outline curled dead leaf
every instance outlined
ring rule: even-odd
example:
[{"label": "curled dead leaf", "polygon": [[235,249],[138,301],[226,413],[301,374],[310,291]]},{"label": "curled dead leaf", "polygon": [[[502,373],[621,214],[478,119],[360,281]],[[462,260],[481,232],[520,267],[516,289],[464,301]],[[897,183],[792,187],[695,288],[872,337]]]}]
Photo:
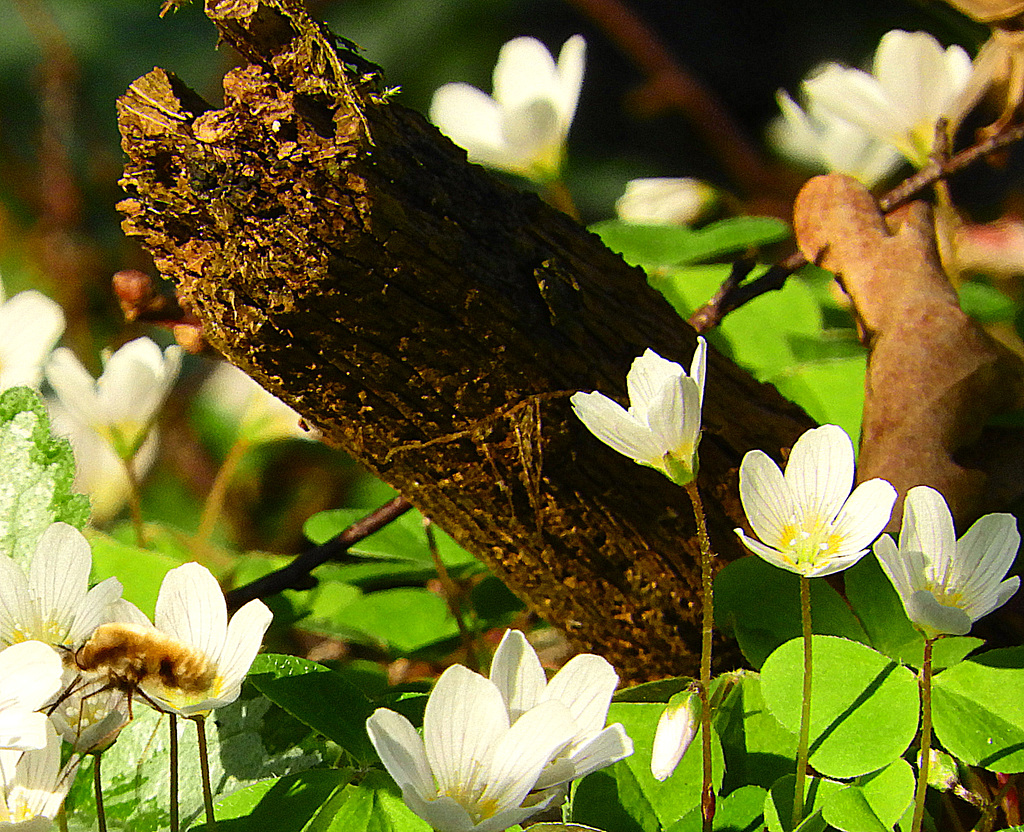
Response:
[{"label": "curled dead leaf", "polygon": [[[889,216],[882,215],[872,195],[855,180],[834,174],[810,180],[798,196],[793,212],[798,246],[807,259],[835,273],[851,299],[869,355],[858,478],[885,477],[903,494],[915,485],[930,485],[945,494],[960,528],[983,511],[1004,507],[1007,501],[1021,496],[1024,468],[1024,441],[1017,431],[997,435],[985,426],[993,415],[1024,406],[1024,362],[990,336],[960,309],[958,295],[940,266],[929,205],[919,201]],[[896,509],[893,524],[898,525],[901,510]]]}]

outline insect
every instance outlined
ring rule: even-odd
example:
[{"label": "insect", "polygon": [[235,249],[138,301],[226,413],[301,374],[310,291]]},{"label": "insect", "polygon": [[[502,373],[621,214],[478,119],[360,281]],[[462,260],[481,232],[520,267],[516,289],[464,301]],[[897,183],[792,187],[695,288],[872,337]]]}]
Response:
[{"label": "insect", "polygon": [[152,705],[152,701],[142,690],[143,686],[171,688],[188,693],[200,693],[210,688],[216,676],[216,668],[204,654],[151,627],[123,622],[101,624],[85,644],[72,654],[74,665],[86,675],[104,678],[108,685],[129,694],[139,693]]}]

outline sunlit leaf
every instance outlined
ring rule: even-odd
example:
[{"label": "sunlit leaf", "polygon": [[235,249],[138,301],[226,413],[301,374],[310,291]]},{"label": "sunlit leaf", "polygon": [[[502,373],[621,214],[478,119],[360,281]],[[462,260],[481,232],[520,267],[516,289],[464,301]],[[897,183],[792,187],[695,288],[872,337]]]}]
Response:
[{"label": "sunlit leaf", "polygon": [[[904,753],[916,734],[919,720],[918,681],[911,671],[863,644],[830,636],[814,636],[810,726],[810,763],[817,772],[829,777],[849,778],[868,773],[888,765]],[[802,707],[804,652],[803,639],[797,638],[785,643],[766,660],[761,672],[761,688],[765,701],[775,718],[790,731],[799,731]]]}]

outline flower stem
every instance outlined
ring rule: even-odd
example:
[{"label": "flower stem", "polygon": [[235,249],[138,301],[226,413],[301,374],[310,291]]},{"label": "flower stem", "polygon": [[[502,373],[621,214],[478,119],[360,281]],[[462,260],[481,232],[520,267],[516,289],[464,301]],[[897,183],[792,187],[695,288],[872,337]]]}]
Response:
[{"label": "flower stem", "polygon": [[94,763],[93,774],[97,819],[97,823],[99,832],[106,832],[107,828],[106,823],[102,791],[101,762],[102,754],[94,754]]},{"label": "flower stem", "polygon": [[714,623],[713,610],[713,585],[712,552],[706,525],[706,520],[696,480],[691,480],[684,486],[692,505],[696,521],[701,553],[702,597],[702,645],[699,688],[702,707],[701,723],[702,735],[703,771],[701,808],[704,832],[711,832],[715,810],[715,796],[712,777],[711,712],[710,693],[711,677],[712,641]]},{"label": "flower stem", "polygon": [[128,501],[133,524],[135,531],[138,548],[144,548],[146,544],[141,505],[141,493],[140,484],[132,464],[134,460],[134,454],[121,458],[129,487],[128,492]]},{"label": "flower stem", "polygon": [[205,716],[197,715],[191,718],[196,722],[199,750],[199,758],[202,780],[204,803],[206,818],[206,828],[211,832],[216,828],[213,805],[207,744],[205,730]]},{"label": "flower stem", "polygon": [[792,821],[792,828],[795,829],[803,819],[805,785],[809,752],[810,713],[812,680],[812,634],[810,596],[810,579],[801,574],[800,579],[802,627],[804,647],[804,668],[801,715]]},{"label": "flower stem", "polygon": [[930,753],[932,726],[931,703],[932,651],[935,639],[925,639],[924,659],[919,676],[922,714],[919,769],[914,813],[910,832],[920,832],[924,815]]},{"label": "flower stem", "polygon": [[239,436],[232,445],[215,476],[213,483],[207,495],[194,541],[197,546],[203,547],[209,542],[223,507],[229,485],[240,463],[251,444],[245,437]]},{"label": "flower stem", "polygon": [[170,832],[179,832],[179,791],[178,768],[178,747],[177,716],[173,713],[169,713],[169,789],[170,793],[169,802],[169,826]]}]

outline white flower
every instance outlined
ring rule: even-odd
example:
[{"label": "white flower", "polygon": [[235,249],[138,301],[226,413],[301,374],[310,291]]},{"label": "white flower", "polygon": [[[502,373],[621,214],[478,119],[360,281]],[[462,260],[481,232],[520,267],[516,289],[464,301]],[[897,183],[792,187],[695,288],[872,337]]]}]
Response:
[{"label": "white flower", "polygon": [[221,360],[210,374],[200,393],[202,400],[209,403],[220,415],[238,427],[240,435],[252,443],[270,442],[279,439],[292,438],[315,439],[317,434],[300,427],[301,416],[284,402],[266,390],[242,370]]},{"label": "white flower", "polygon": [[234,701],[239,695],[242,682],[256,655],[272,618],[269,608],[259,600],[249,601],[228,620],[226,602],[217,581],[205,566],[192,562],[170,570],[162,582],[155,609],[155,628],[190,653],[190,663],[194,657],[209,670],[201,687],[189,690],[165,684],[155,673],[147,676],[140,686],[143,693],[163,709],[186,716],[204,713]]},{"label": "white flower", "polygon": [[874,544],[874,553],[899,594],[910,620],[930,638],[942,634],[963,635],[969,632],[973,623],[1005,603],[1018,589],[1021,579],[1016,576],[1003,580],[1017,553],[1020,541],[1014,516],[1010,514],[988,514],[976,521],[960,539],[956,539],[952,516],[944,498],[938,491],[926,486],[911,488],[906,497],[898,550],[890,535],[884,535]]},{"label": "white flower", "polygon": [[776,96],[782,115],[769,126],[769,139],[781,154],[810,169],[847,174],[870,187],[894,172],[903,162],[902,156],[893,147],[876,139],[862,127],[844,120],[813,101],[802,110],[785,91],[779,91]]},{"label": "white flower", "polygon": [[7,300],[0,282],[0,391],[19,385],[38,387],[42,379],[42,368],[65,328],[64,313],[59,305],[36,290],[24,291]]},{"label": "white flower", "polygon": [[84,680],[72,669],[64,680],[65,691],[51,709],[49,718],[61,737],[71,745],[77,753],[91,753],[103,751],[115,741],[122,728],[130,721],[130,707],[128,693],[116,687],[112,687],[107,679]]},{"label": "white flower", "polygon": [[867,548],[888,523],[897,494],[890,482],[876,478],[860,484],[851,494],[854,477],[854,453],[852,443],[844,430],[836,425],[826,425],[807,431],[794,443],[784,476],[776,463],[760,450],[749,451],[742,459],[739,476],[740,498],[749,523],[759,540],[750,539],[740,528],[735,530],[746,547],[772,564],[809,578],[829,575],[851,566],[867,553]]},{"label": "white flower", "polygon": [[426,704],[422,739],[405,716],[384,708],[377,709],[367,721],[367,731],[387,770],[399,785],[407,806],[439,832],[500,832],[547,808],[563,792],[556,788],[530,795],[545,765],[571,743],[577,727],[566,705],[550,698],[528,710],[511,724],[502,694],[492,682],[462,666],[454,664],[441,675]]},{"label": "white flower", "polygon": [[670,702],[662,713],[657,726],[653,742],[650,769],[656,780],[663,781],[672,774],[694,739],[700,726],[700,715],[701,705],[698,693],[691,691],[684,694],[678,701]]},{"label": "white flower", "polygon": [[90,590],[88,584],[92,563],[91,548],[82,533],[66,523],[58,522],[50,525],[41,536],[27,570],[9,558],[0,558],[0,643],[13,644],[28,640],[38,640],[52,646],[73,650],[82,644],[100,624],[113,620],[120,614],[122,587],[116,578],[105,579]]},{"label": "white flower", "polygon": [[[90,502],[90,522],[99,526],[118,515],[129,499],[131,487],[124,463],[107,440],[87,425],[71,417],[58,400],[51,399],[46,402],[53,434],[67,439],[71,443],[75,464],[74,490],[88,495]],[[156,460],[159,442],[157,429],[153,428],[132,458],[130,464],[137,482],[144,478]]]},{"label": "white flower", "polygon": [[932,36],[924,32],[893,30],[884,35],[875,54],[872,74],[831,63],[815,76],[804,82],[803,88],[810,102],[864,128],[869,134],[894,146],[916,167],[926,164],[932,148],[936,121],[941,117],[950,115],[952,107],[967,85],[971,70],[971,59],[960,46],[952,46],[945,50]]},{"label": "white flower", "polygon": [[570,400],[574,411],[587,428],[605,444],[643,465],[657,469],[678,484],[685,484],[696,476],[698,465],[697,447],[699,440],[706,365],[706,341],[699,336],[689,375],[679,364],[666,360],[650,349],[634,361],[626,379],[630,405],[628,411],[599,392],[573,394]]},{"label": "white flower", "polygon": [[39,749],[25,752],[11,751],[0,751],[0,831],[33,832],[46,832],[52,828],[52,820],[57,814],[77,771],[79,759],[73,756],[62,770],[60,766],[61,749],[60,740],[51,724],[47,723],[45,745]]},{"label": "white flower", "polygon": [[605,727],[610,701],[618,682],[618,676],[606,659],[593,654],[582,654],[574,657],[548,681],[535,651],[520,630],[508,630],[494,654],[489,679],[499,690],[506,705],[510,722],[514,724],[522,715],[544,701],[553,700],[563,703],[569,710],[575,723],[576,731],[570,743],[542,772],[534,788],[542,789],[579,778],[633,754],[632,742],[620,723]]},{"label": "white flower", "polygon": [[0,749],[25,750],[43,748],[46,744],[47,715],[37,712],[60,690],[63,667],[61,659],[54,649],[38,641],[26,641],[0,650]]},{"label": "white flower", "polygon": [[635,179],[627,182],[624,194],[616,201],[615,208],[620,220],[634,224],[664,224],[689,225],[700,219],[715,202],[717,194],[714,188],[698,179],[685,177],[681,178],[653,178]]},{"label": "white flower", "polygon": [[181,364],[182,350],[176,346],[170,346],[163,352],[150,338],[139,338],[126,344],[105,359],[104,372],[95,381],[74,354],[66,348],[55,350],[46,370],[47,378],[68,414],[106,439],[121,459],[129,459],[146,439],[153,421],[175,381]]},{"label": "white flower", "polygon": [[493,75],[493,98],[465,83],[446,84],[436,91],[430,109],[431,120],[456,143],[467,150],[470,161],[518,174],[541,182],[557,178],[564,154],[564,145],[576,108],[583,77],[585,44],[579,35],[569,38],[563,46],[556,66],[546,47],[534,38],[519,37],[502,46]]}]

